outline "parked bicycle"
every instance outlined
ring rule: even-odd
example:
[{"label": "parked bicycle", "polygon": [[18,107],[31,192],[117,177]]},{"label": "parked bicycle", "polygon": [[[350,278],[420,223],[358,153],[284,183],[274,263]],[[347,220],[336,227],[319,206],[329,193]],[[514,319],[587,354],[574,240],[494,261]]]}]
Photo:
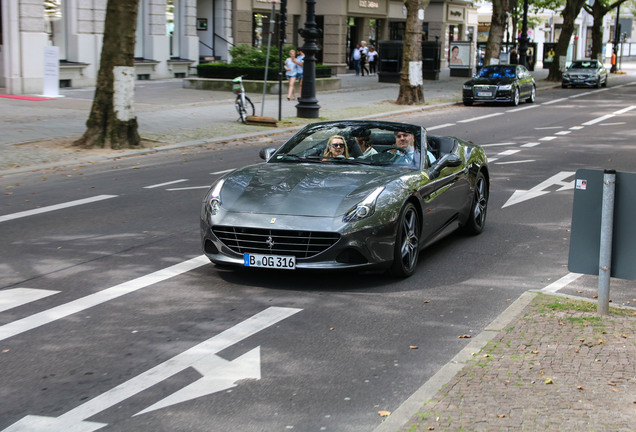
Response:
[{"label": "parked bicycle", "polygon": [[239,115],[239,120],[245,123],[248,115],[255,116],[255,109],[253,104],[251,100],[245,95],[245,91],[242,80],[247,76],[243,75],[236,78],[232,80],[233,85],[232,89],[237,96],[235,103],[235,107]]}]

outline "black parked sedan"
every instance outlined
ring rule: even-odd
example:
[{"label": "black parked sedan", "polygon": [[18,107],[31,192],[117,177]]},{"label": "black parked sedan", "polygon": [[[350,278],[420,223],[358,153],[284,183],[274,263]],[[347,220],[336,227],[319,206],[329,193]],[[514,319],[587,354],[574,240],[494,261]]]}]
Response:
[{"label": "black parked sedan", "polygon": [[501,102],[510,103],[515,106],[523,99],[532,104],[535,100],[536,86],[534,78],[524,66],[520,65],[502,64],[504,65],[490,65],[482,67],[477,74],[470,80],[464,83],[463,88],[463,104],[469,106],[476,102]]},{"label": "black parked sedan", "polygon": [[562,87],[565,88],[569,86],[581,86],[594,87],[598,88],[602,86],[606,88],[608,79],[608,74],[607,70],[602,63],[596,60],[577,60],[572,63],[562,75]]}]

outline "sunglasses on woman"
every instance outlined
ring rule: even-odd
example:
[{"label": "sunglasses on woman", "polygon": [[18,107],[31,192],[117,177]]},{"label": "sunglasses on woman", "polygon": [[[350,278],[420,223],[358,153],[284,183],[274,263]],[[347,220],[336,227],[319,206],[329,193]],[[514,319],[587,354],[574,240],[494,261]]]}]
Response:
[{"label": "sunglasses on woman", "polygon": [[331,147],[343,148],[344,147],[344,143],[335,143],[331,144]]}]

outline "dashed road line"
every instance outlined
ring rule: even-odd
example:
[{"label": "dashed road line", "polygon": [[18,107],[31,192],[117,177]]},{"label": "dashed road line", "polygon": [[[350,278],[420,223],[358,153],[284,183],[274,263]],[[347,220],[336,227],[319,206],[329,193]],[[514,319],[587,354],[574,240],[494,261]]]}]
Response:
[{"label": "dashed road line", "polygon": [[158,188],[161,187],[179,183],[184,182],[189,180],[187,179],[178,179],[180,180],[175,180],[158,184],[147,186],[143,187],[146,189]]},{"label": "dashed road line", "polygon": [[0,217],[0,222],[3,222],[11,220],[48,212],[81,205],[100,201],[117,197],[117,195],[100,195],[92,197],[49,206],[34,209],[1,216]]}]

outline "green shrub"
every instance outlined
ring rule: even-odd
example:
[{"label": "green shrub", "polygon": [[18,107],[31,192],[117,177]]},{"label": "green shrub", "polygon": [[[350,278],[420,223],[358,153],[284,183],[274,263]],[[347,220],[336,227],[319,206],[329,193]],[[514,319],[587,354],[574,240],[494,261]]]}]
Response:
[{"label": "green shrub", "polygon": [[[245,79],[256,80],[264,80],[267,52],[266,47],[259,49],[246,45],[239,45],[231,48],[230,53],[232,60],[230,64],[222,63],[206,63],[197,65],[198,77],[205,78],[232,79],[238,76],[247,75]],[[279,52],[278,47],[271,47],[270,50],[268,74],[267,81],[279,80]],[[331,77],[331,67],[322,65],[316,65],[316,78]],[[285,54],[295,47],[292,46],[284,46]]]}]

